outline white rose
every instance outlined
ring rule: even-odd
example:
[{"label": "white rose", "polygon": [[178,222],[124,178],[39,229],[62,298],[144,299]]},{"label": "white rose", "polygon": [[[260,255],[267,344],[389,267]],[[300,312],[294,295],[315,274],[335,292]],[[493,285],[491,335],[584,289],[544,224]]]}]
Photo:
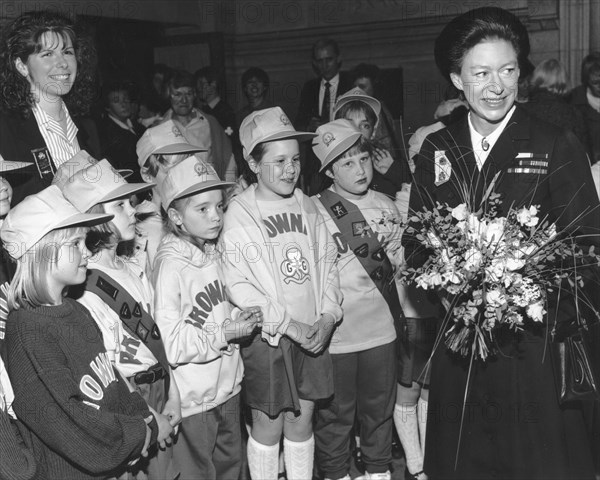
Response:
[{"label": "white rose", "polygon": [[534,205],[529,208],[523,208],[517,212],[517,220],[520,224],[529,227],[536,226],[539,220],[537,216],[537,209]]},{"label": "white rose", "polygon": [[537,302],[527,306],[527,315],[535,321],[540,322],[543,320],[543,316],[546,312],[543,306],[543,302]]},{"label": "white rose", "polygon": [[486,303],[494,307],[500,307],[506,303],[506,299],[504,295],[498,290],[490,290],[486,292]]},{"label": "white rose", "polygon": [[462,221],[466,219],[469,212],[465,203],[462,203],[454,208],[451,213],[454,218],[459,221]]},{"label": "white rose", "polygon": [[506,269],[510,271],[515,271],[519,270],[524,267],[526,262],[523,258],[513,257],[508,257],[506,260],[505,265],[506,263]]}]

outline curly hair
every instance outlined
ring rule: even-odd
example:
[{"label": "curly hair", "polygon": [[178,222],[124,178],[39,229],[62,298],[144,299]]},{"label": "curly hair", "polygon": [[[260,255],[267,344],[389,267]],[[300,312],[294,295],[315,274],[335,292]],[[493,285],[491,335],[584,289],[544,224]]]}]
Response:
[{"label": "curly hair", "polygon": [[97,92],[95,77],[97,58],[95,48],[91,39],[67,18],[55,12],[43,10],[23,14],[15,19],[3,30],[0,42],[0,109],[28,117],[35,102],[29,82],[16,68],[17,58],[26,63],[30,55],[40,52],[43,47],[43,37],[48,31],[57,35],[65,41],[69,38],[73,45],[77,62],[77,73],[75,81],[70,91],[62,97],[71,115],[83,114],[87,112]]}]

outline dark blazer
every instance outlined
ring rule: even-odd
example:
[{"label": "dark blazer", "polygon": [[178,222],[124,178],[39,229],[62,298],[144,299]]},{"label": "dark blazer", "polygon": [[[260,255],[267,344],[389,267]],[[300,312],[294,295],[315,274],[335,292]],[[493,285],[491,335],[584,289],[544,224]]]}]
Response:
[{"label": "dark blazer", "polygon": [[[0,153],[5,160],[21,161],[31,163],[31,166],[13,173],[5,174],[13,189],[12,206],[16,205],[27,196],[38,192],[51,184],[52,176],[48,175],[42,177],[36,166],[33,152],[37,149],[46,148],[46,145],[33,114],[26,118],[21,117],[20,115],[0,114]],[[87,149],[88,135],[85,129],[81,127],[79,122],[73,119],[78,127],[77,139],[81,149]]]},{"label": "dark blazer", "polygon": [[591,162],[592,164],[600,161],[600,112],[597,111],[589,105],[586,94],[587,90],[585,86],[578,86],[571,93],[571,103],[581,111],[585,120],[589,134],[590,147],[591,153]]},{"label": "dark blazer", "polygon": [[[581,410],[559,407],[553,367],[550,354],[549,333],[543,324],[528,324],[521,332],[499,331],[495,340],[499,353],[485,362],[475,361],[471,369],[469,359],[449,352],[442,341],[433,354],[424,470],[432,479],[459,479],[526,478],[530,479],[593,478],[591,448]],[[410,207],[416,211],[437,201],[454,206],[464,202],[459,187],[461,183],[470,187],[469,196],[477,205],[489,183],[498,174],[496,190],[502,197],[504,215],[509,207],[540,205],[540,218],[546,216],[561,229],[579,229],[580,234],[593,233],[597,242],[600,225],[599,202],[584,149],[573,133],[531,117],[519,106],[495,144],[481,172],[477,168],[472,150],[467,118],[428,136],[416,160],[415,182],[411,191]],[[444,151],[452,167],[450,180],[435,186],[434,151]],[[562,302],[558,313],[550,293],[547,318],[561,320],[565,314],[563,307],[573,310],[571,298]],[[547,166],[537,166],[538,173],[526,173],[518,168],[526,168],[527,159],[517,158],[519,153],[534,153],[536,161],[547,162]],[[466,409],[461,422],[463,403]],[[449,326],[443,325],[440,335]]]},{"label": "dark blazer", "polygon": [[142,181],[140,174],[137,158],[136,146],[138,141],[146,129],[136,122],[133,125],[134,133],[119,126],[106,115],[99,121],[101,137],[101,158],[105,158],[117,169],[129,169],[133,170],[133,174],[128,178],[128,182],[137,183]]},{"label": "dark blazer", "polygon": [[[321,78],[315,78],[306,82],[302,88],[301,97],[295,123],[295,128],[302,131],[306,129],[312,117],[320,117],[319,112],[319,93]],[[352,88],[352,84],[350,76],[345,72],[339,72],[339,82],[336,95],[336,98],[340,96]],[[336,99],[332,99],[333,104]]]}]

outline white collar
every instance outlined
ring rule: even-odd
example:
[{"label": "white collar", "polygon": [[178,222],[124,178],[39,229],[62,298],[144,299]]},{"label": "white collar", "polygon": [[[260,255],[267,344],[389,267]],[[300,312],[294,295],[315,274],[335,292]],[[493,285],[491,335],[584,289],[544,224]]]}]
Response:
[{"label": "white collar", "polygon": [[600,113],[600,97],[596,97],[592,94],[590,89],[588,88],[587,87],[586,94],[587,100],[589,105],[595,110]]},{"label": "white collar", "polygon": [[108,115],[111,120],[119,126],[124,129],[129,130],[133,132],[134,131],[132,121],[128,118],[125,123],[119,119],[110,112],[108,112]]},{"label": "white collar", "polygon": [[[471,111],[468,115],[468,121],[471,138],[472,146],[476,161],[479,169],[483,166],[490,152],[493,148],[496,142],[508,123],[516,108],[517,107],[513,105],[502,121],[493,132],[485,136],[476,131],[471,119]],[[488,146],[486,149],[482,148],[484,144],[483,139]]]},{"label": "white collar", "polygon": [[333,78],[329,80],[325,80],[323,77],[321,80],[321,87],[324,88],[326,82],[329,82],[331,88],[332,87],[337,87],[339,80],[340,77],[338,72]]}]

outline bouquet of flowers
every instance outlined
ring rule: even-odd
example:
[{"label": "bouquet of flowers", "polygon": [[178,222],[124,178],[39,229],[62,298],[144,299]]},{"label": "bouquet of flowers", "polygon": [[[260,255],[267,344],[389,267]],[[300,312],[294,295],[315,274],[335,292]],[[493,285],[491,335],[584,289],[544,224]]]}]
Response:
[{"label": "bouquet of flowers", "polygon": [[[475,211],[465,202],[453,208],[439,204],[427,211],[412,212],[404,232],[430,251],[429,259],[419,268],[408,268],[398,273],[405,283],[413,283],[424,289],[436,289],[443,299],[448,313],[445,322],[445,344],[449,349],[462,355],[484,360],[494,351],[495,335],[499,328],[518,330],[526,327],[528,323],[543,322],[545,318],[547,293],[558,288],[565,280],[575,287],[582,286],[582,279],[577,270],[577,265],[584,254],[571,238],[557,235],[556,226],[538,217],[538,207],[532,206],[509,210],[506,216],[499,216],[500,197],[489,190],[483,207]],[[381,223],[398,221],[385,216]],[[588,254],[596,258],[592,246]]]}]

